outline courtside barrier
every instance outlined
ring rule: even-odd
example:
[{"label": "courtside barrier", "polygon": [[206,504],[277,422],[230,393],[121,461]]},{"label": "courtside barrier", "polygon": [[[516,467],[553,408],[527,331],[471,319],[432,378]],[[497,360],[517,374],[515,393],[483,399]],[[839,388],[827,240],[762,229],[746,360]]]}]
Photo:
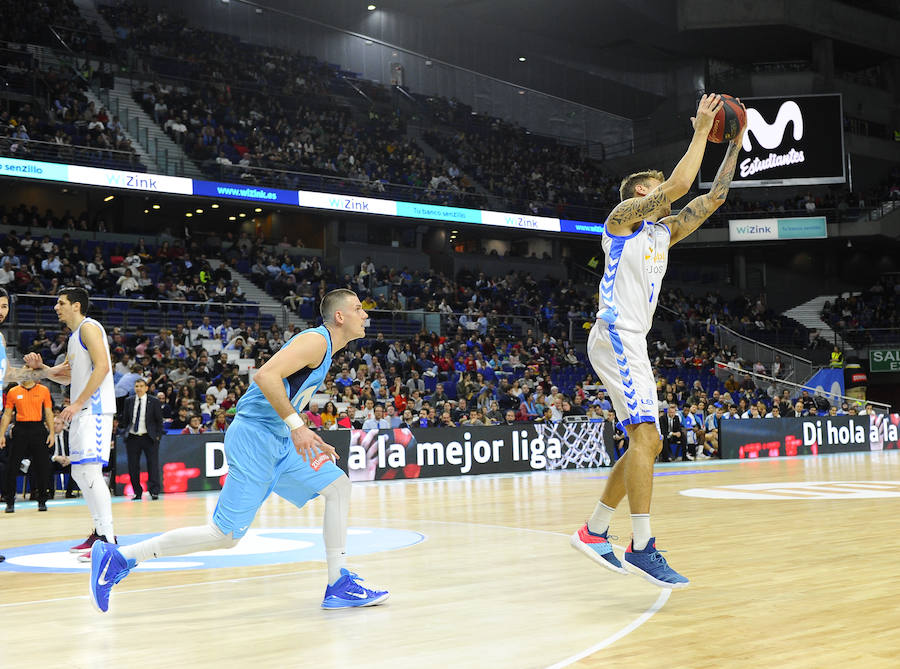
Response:
[{"label": "courtside barrier", "polygon": [[[449,428],[406,428],[320,431],[320,436],[335,448],[339,456],[338,464],[354,481],[474,475],[609,466],[613,461],[608,432],[608,424],[601,421],[575,418],[556,423],[521,423],[493,426],[464,426]],[[160,445],[160,461],[163,492],[178,492],[216,490],[223,486],[227,472],[223,433],[206,433],[198,435],[164,435]],[[131,495],[125,447],[121,443],[117,450],[117,493]],[[146,481],[147,473],[142,472],[142,481]]]},{"label": "courtside barrier", "polygon": [[889,416],[815,416],[799,418],[772,418],[723,420],[720,429],[720,450],[723,458],[750,458],[824,454],[897,448],[897,413]]}]

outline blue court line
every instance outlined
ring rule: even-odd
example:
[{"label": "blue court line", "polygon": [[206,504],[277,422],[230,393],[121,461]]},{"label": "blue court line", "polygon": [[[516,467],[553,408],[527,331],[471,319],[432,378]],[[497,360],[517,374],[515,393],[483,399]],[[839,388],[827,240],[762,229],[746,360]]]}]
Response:
[{"label": "blue court line", "polygon": [[[701,469],[699,470],[688,470],[665,472],[654,472],[653,477],[674,476],[696,474],[721,473],[728,470],[719,470]],[[589,479],[608,479],[608,476],[588,476]]]}]

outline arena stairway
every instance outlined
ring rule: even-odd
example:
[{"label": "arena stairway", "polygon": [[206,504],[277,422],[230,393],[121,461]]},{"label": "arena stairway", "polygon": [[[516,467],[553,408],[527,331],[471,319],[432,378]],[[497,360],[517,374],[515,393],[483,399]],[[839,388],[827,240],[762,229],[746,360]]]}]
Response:
[{"label": "arena stairway", "polygon": [[822,310],[825,302],[833,302],[837,299],[838,295],[826,295],[816,297],[802,304],[785,311],[784,315],[797,321],[807,328],[818,331],[820,339],[830,347],[834,341],[843,350],[854,348],[848,344],[841,335],[833,330],[821,317]]},{"label": "arena stairway", "polygon": [[[59,55],[55,50],[39,45],[28,45],[27,50],[35,56],[46,67],[50,67],[63,71],[68,70],[71,66],[71,61]],[[140,162],[146,166],[148,173],[161,173],[160,167],[151,155],[147,152],[134,133],[130,132],[131,124],[125,123],[124,119],[120,116],[124,126],[123,134],[131,143]],[[110,110],[109,105],[98,97],[95,92],[88,88],[83,91],[87,99],[92,102],[97,110],[104,106],[112,114],[116,113]]]},{"label": "arena stairway", "polygon": [[[261,315],[271,315],[280,328],[284,328],[292,321],[296,323],[300,320],[296,318],[291,319],[286,314],[286,310],[280,302],[253,283],[250,277],[238,271],[233,267],[229,267],[233,280],[238,280],[247,301],[257,303]],[[217,259],[207,259],[213,271],[222,265],[222,261]]]},{"label": "arena stairway", "polygon": [[111,114],[117,115],[122,123],[137,140],[132,142],[136,147],[140,145],[152,158],[157,167],[156,173],[202,179],[205,178],[201,170],[165,132],[140,106],[132,97],[132,83],[129,78],[115,77],[113,89],[100,89],[100,99]]},{"label": "arena stairway", "polygon": [[95,0],[73,0],[81,15],[87,24],[96,24],[104,41],[113,44],[116,42],[116,35],[114,31],[98,11]]}]

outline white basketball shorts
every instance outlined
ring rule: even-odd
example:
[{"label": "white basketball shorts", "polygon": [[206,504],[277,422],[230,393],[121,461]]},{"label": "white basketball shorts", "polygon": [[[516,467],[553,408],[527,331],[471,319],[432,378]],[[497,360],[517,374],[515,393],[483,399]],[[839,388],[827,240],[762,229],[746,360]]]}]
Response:
[{"label": "white basketball shorts", "polygon": [[93,414],[85,410],[75,415],[70,424],[69,431],[69,445],[71,465],[99,463],[106,466],[109,460],[112,432],[113,414]]},{"label": "white basketball shorts", "polygon": [[587,348],[589,360],[606,389],[610,401],[615,411],[618,424],[622,427],[643,422],[654,423],[659,432],[659,415],[655,380],[648,354],[646,337],[626,332],[619,332],[614,326],[598,319],[590,331]]}]

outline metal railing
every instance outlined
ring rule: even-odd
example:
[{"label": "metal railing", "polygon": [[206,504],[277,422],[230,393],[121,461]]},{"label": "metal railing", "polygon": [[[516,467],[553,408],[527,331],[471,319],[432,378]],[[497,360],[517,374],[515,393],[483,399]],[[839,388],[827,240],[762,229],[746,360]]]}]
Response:
[{"label": "metal railing", "polygon": [[[779,356],[783,371],[778,378],[782,381],[788,382],[808,379],[821,368],[809,360],[742,335],[723,325],[716,325],[716,343],[720,348],[735,349],[739,357],[751,363],[759,360],[769,371]],[[749,373],[745,370],[740,369],[739,373]]]},{"label": "metal railing", "polygon": [[870,348],[889,345],[900,346],[900,328],[869,328],[835,329],[836,334],[841,336],[845,343],[857,351],[862,353],[866,352]]},{"label": "metal railing", "polygon": [[528,331],[532,331],[535,339],[541,336],[540,321],[538,317],[507,314],[486,314],[487,325],[483,327],[473,319],[466,324],[461,323],[462,312],[443,313],[414,310],[388,310],[374,309],[366,311],[370,316],[370,330],[373,335],[381,332],[386,336],[400,337],[411,336],[420,332],[435,333],[444,336],[452,336],[460,328],[465,332],[485,333],[490,334],[491,332],[508,337],[525,337]]},{"label": "metal railing", "polygon": [[849,406],[854,406],[860,408],[865,405],[871,405],[889,414],[892,405],[884,403],[860,399],[831,392],[825,389],[817,391],[816,387],[793,382],[729,366],[722,363],[716,363],[716,377],[725,382],[730,375],[737,374],[751,378],[755,386],[759,390],[765,391],[770,398],[778,398],[784,390],[788,390],[792,397],[799,396],[804,389],[814,396],[819,395],[826,398],[832,406],[840,406],[842,402],[847,402]]},{"label": "metal railing", "polygon": [[[131,152],[95,147],[34,140],[30,139],[26,140],[7,136],[0,136],[0,155],[12,158],[65,164],[93,166],[131,171],[147,172],[147,166],[140,162],[137,154]],[[14,172],[8,174],[14,177]]]},{"label": "metal railing", "polygon": [[[188,320],[193,320],[193,328],[198,327],[203,316],[209,316],[213,325],[218,325],[226,318],[231,318],[236,328],[240,320],[252,325],[259,321],[262,326],[264,315],[258,303],[242,302],[195,302],[159,299],[144,299],[101,297],[92,297],[88,315],[97,318],[110,333],[113,327],[118,327],[125,331],[131,331],[138,327],[157,331],[162,328],[170,329],[179,324],[186,325]],[[56,328],[60,323],[53,308],[58,296],[33,293],[20,293],[14,297],[15,305],[10,318],[17,338],[21,330],[35,328]],[[31,306],[34,310],[22,308]]]},{"label": "metal railing", "polygon": [[[407,338],[422,333],[428,334],[435,333],[442,336],[453,336],[461,326],[464,332],[481,332],[481,326],[472,320],[468,326],[460,323],[463,312],[453,312],[449,313],[420,310],[408,310],[368,309],[367,337],[374,337],[380,333],[389,338]],[[487,322],[486,333],[500,336],[520,338],[528,337],[528,330],[537,340],[542,334],[539,317],[513,314],[486,314]],[[287,308],[286,315],[287,322],[295,320],[299,312]],[[316,301],[314,297],[298,298],[298,305],[305,301]],[[311,319],[307,319],[311,324],[319,319],[317,315]]]}]

